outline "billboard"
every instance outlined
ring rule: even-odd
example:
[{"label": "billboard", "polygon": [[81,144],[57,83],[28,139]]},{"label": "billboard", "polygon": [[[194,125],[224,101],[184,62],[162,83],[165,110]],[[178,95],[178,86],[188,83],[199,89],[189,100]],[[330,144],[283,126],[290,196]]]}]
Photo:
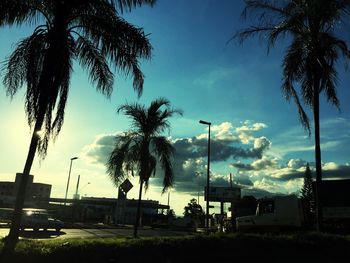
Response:
[{"label": "billboard", "polygon": [[[230,202],[235,201],[240,199],[241,195],[241,189],[238,187],[209,187],[210,191],[209,192],[209,201],[216,202]],[[205,192],[205,202],[206,200],[206,187],[204,188]]]}]

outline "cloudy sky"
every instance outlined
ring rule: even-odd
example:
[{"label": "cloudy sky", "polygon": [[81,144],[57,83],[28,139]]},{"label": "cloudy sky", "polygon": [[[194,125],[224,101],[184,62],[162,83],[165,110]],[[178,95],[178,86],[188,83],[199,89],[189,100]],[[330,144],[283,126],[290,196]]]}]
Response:
[{"label": "cloudy sky", "polygon": [[[280,90],[281,80],[281,63],[288,38],[280,42],[267,54],[265,46],[256,39],[249,40],[242,46],[234,42],[227,43],[234,33],[250,23],[239,18],[244,5],[242,0],[176,0],[159,0],[155,8],[143,7],[124,15],[125,19],[141,27],[149,34],[154,49],[152,61],[142,61],[142,68],[146,78],[142,97],[138,99],[132,88],[131,80],[117,73],[112,97],[108,100],[96,92],[84,71],[75,65],[63,128],[56,141],[49,146],[48,154],[45,160],[36,159],[31,172],[34,176],[34,181],[53,184],[52,197],[63,197],[67,182],[70,158],[76,156],[80,158],[73,162],[69,192],[70,197],[74,193],[78,175],[81,177],[79,193],[84,196],[117,197],[117,191],[106,174],[105,162],[114,144],[114,135],[130,129],[130,122],[123,116],[116,113],[117,107],[126,102],[138,102],[147,104],[154,99],[161,96],[170,100],[173,106],[184,111],[183,117],[174,117],[171,121],[172,129],[167,133],[177,150],[174,160],[175,184],[170,195],[170,204],[175,210],[177,215],[181,215],[186,204],[200,193],[200,203],[204,206],[203,193],[206,177],[207,153],[207,128],[199,123],[200,119],[212,122],[211,184],[217,186],[229,186],[229,173],[233,173],[233,182],[242,186],[244,195],[266,196],[275,193],[297,193],[302,185],[303,172],[308,161],[313,169],[313,136],[309,137],[299,123],[295,105],[284,100]],[[337,65],[339,74],[338,95],[341,105],[341,112],[329,105],[325,99],[321,99],[321,137],[322,159],[325,178],[345,178],[350,176],[350,110],[349,106],[350,92],[350,73],[344,70],[344,61]],[[30,133],[24,113],[24,92],[19,93],[11,102],[0,83],[0,124],[0,144],[2,151],[0,158],[0,181],[13,181],[16,172],[22,172],[29,145]],[[30,33],[33,28],[27,27],[1,28],[0,61],[4,61],[19,40]],[[149,191],[143,197],[167,204],[168,194],[161,195],[162,173],[151,179]],[[131,179],[135,187],[128,193],[128,198],[137,198],[138,179]],[[350,32],[340,32],[347,42],[350,38]]]}]

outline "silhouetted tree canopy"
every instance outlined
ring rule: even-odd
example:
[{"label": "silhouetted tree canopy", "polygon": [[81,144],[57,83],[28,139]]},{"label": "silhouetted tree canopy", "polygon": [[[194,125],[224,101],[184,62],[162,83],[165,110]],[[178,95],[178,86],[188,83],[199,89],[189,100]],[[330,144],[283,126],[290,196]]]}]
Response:
[{"label": "silhouetted tree canopy", "polygon": [[313,201],[314,199],[314,195],[312,185],[313,180],[312,177],[312,173],[309,166],[309,163],[307,163],[306,169],[304,175],[304,179],[303,186],[300,192],[302,198],[309,201]]},{"label": "silhouetted tree canopy", "polygon": [[142,28],[135,27],[119,16],[124,10],[130,10],[134,7],[144,4],[153,5],[155,1],[148,0],[6,0],[0,0],[0,26],[26,24],[35,27],[32,35],[21,40],[6,62],[4,69],[4,78],[3,82],[8,96],[12,97],[16,95],[21,88],[25,87],[25,109],[29,125],[34,128],[16,199],[15,210],[9,235],[7,239],[5,249],[6,253],[13,251],[18,238],[21,215],[25,197],[27,183],[34,157],[37,152],[41,158],[45,158],[49,141],[58,135],[63,125],[65,108],[67,102],[70,85],[70,79],[73,72],[73,60],[77,60],[83,68],[87,70],[91,81],[101,93],[108,97],[112,94],[114,77],[110,65],[126,75],[131,75],[133,79],[133,86],[140,96],[143,88],[144,77],[139,66],[139,60],[143,58],[150,59],[152,47]]},{"label": "silhouetted tree canopy", "polygon": [[[242,44],[248,37],[257,36],[262,40],[267,42],[268,51],[273,47],[277,40],[285,38],[291,42],[285,51],[282,67],[282,93],[288,101],[293,99],[297,106],[301,123],[310,135],[310,127],[309,118],[303,108],[302,103],[311,108],[314,119],[315,145],[316,185],[320,185],[322,177],[320,137],[320,94],[323,93],[328,101],[339,109],[339,102],[336,91],[337,85],[337,70],[336,65],[341,59],[348,60],[350,56],[350,52],[346,43],[341,37],[336,35],[336,30],[341,24],[343,18],[349,19],[350,9],[350,1],[338,0],[292,0],[284,1],[262,0],[245,0],[246,6],[242,14],[245,18],[249,15],[253,21],[252,25],[238,32],[235,36]],[[317,228],[321,229],[322,215],[322,206],[320,198],[320,189],[316,188],[317,218]]]},{"label": "silhouetted tree canopy", "polygon": [[201,206],[202,205],[197,204],[197,200],[193,198],[194,199],[191,199],[187,206],[184,207],[184,216],[186,217],[190,217],[192,221],[193,220],[196,221],[200,221],[204,220],[205,216],[205,214]]},{"label": "silhouetted tree canopy", "polygon": [[73,67],[73,60],[77,60],[82,67],[87,70],[91,81],[101,93],[108,97],[112,94],[114,77],[110,65],[126,75],[131,75],[133,79],[133,86],[140,96],[143,88],[144,77],[139,66],[139,59],[143,58],[150,59],[152,47],[142,28],[135,27],[119,16],[118,11],[132,8],[143,3],[152,4],[156,1],[131,1],[121,0],[117,1],[95,0],[6,0],[0,2],[0,20],[2,24],[20,24],[25,23],[36,26],[32,35],[21,40],[17,45],[14,51],[6,61],[4,83],[8,96],[13,97],[21,88],[26,87],[25,108],[29,125],[33,126],[37,121],[42,119],[41,135],[38,145],[38,152],[43,159],[46,155],[49,139],[58,135],[63,124],[65,108],[67,101]]},{"label": "silhouetted tree canopy", "polygon": [[165,130],[170,128],[169,118],[176,114],[182,115],[181,111],[176,109],[172,109],[168,100],[164,98],[159,98],[151,102],[149,107],[136,103],[123,105],[118,108],[118,112],[122,112],[132,120],[132,129],[126,133],[116,136],[116,145],[110,156],[106,165],[108,174],[113,183],[117,186],[130,176],[139,176],[140,183],[139,198],[134,235],[136,238],[138,225],[140,214],[140,209],[143,184],[147,190],[150,177],[156,174],[157,163],[164,172],[163,181],[163,193],[173,185],[173,171],[172,160],[175,149],[168,138],[162,135]]}]

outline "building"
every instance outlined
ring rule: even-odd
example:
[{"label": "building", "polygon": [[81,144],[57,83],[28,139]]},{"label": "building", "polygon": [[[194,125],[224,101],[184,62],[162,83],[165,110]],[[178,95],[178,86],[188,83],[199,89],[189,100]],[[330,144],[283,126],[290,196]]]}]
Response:
[{"label": "building", "polygon": [[[26,189],[26,197],[24,207],[33,208],[45,208],[54,216],[61,219],[66,222],[99,222],[119,224],[134,224],[137,210],[138,200],[132,199],[127,199],[126,193],[120,192],[117,198],[83,197],[80,200],[77,195],[74,199],[56,198],[51,198],[51,185],[42,183],[33,183],[34,176],[30,174]],[[15,202],[22,174],[17,172],[15,182],[0,182],[0,207],[6,208],[10,208],[14,207]],[[151,224],[156,220],[159,215],[159,210],[169,209],[170,206],[159,204],[159,201],[149,200],[141,200],[142,211],[141,218],[142,224],[147,225]]]},{"label": "building", "polygon": [[[39,201],[39,199],[44,199],[48,200],[50,198],[52,186],[50,184],[38,183],[34,183],[33,180],[34,176],[29,174],[28,182],[26,188],[26,197],[24,207],[46,207],[48,204],[48,202]],[[17,172],[16,175],[15,182],[4,181],[0,182],[0,207],[14,207],[15,202],[22,174]]]},{"label": "building", "polygon": [[[119,224],[134,224],[135,222],[138,200],[134,199],[120,199],[114,198],[92,197],[82,197],[82,199],[51,198],[47,200],[50,204],[48,208],[54,216],[66,222],[87,222],[96,223]],[[141,200],[142,211],[141,216],[142,224],[149,225],[156,221],[165,209],[169,209],[168,205],[159,204],[159,201],[151,200]],[[68,205],[61,205],[65,203]]]}]

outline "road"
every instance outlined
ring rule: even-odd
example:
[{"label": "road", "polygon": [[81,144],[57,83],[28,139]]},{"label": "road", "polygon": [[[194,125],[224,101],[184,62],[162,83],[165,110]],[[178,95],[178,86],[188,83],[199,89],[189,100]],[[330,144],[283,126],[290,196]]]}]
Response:
[{"label": "road", "polygon": [[[133,229],[131,228],[97,229],[86,229],[63,229],[59,232],[53,231],[42,231],[36,232],[29,230],[21,231],[20,238],[26,238],[39,240],[56,239],[73,239],[96,238],[121,237],[132,237],[133,233]],[[137,234],[141,237],[162,236],[181,236],[191,234],[191,233],[180,231],[174,231],[163,229],[140,228]],[[8,228],[0,228],[0,238],[4,237],[8,234],[9,230]]]}]

